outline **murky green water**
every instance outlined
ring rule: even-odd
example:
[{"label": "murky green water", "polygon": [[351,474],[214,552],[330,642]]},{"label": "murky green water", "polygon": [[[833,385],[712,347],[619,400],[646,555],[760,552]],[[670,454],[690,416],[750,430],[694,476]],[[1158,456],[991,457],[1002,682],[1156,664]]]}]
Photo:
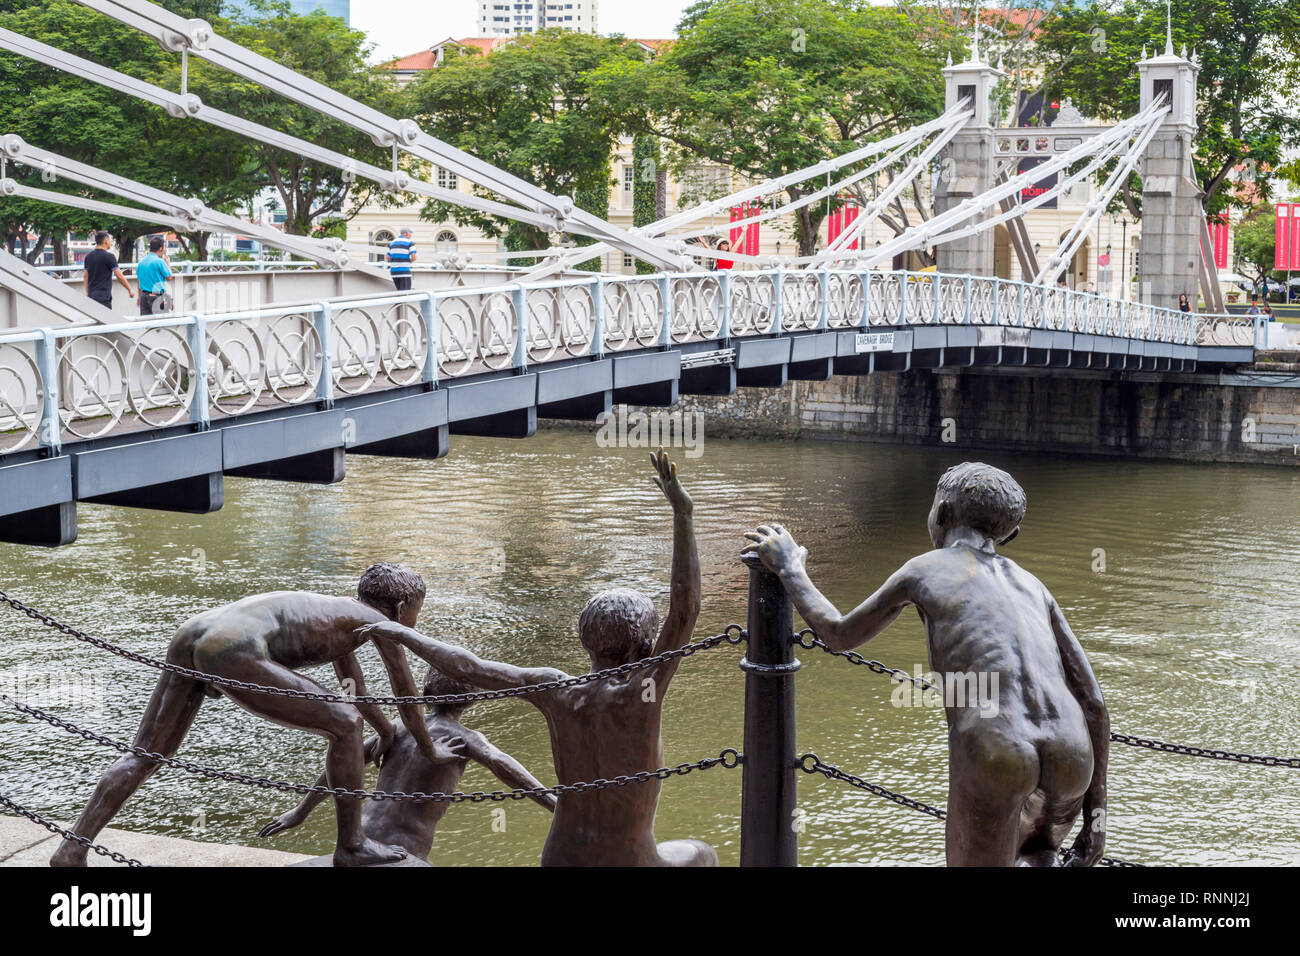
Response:
[{"label": "murky green water", "polygon": [[[350,457],[344,484],[321,487],[227,479],[225,510],[205,518],[83,505],[79,542],[58,552],[0,546],[5,589],[71,623],[149,654],[161,654],[176,624],[197,611],[257,591],[291,588],[350,594],[362,569],[378,559],[404,562],[422,571],[430,587],[421,627],[485,655],[579,671],[587,666],[574,632],[576,613],[588,595],[615,584],[643,588],[666,603],[670,534],[669,509],[649,484],[644,453],[598,448],[590,434],[559,431],[521,442],[455,439],[451,456],[434,464]],[[1300,754],[1300,472],[1276,469],[986,454],[982,457],[1011,471],[1028,490],[1029,516],[1008,553],[1042,578],[1063,605],[1099,676],[1116,730],[1263,753]],[[862,599],[904,560],[928,546],[923,522],[937,474],[970,453],[827,443],[783,444],[716,439],[682,469],[694,497],[706,592],[698,637],[744,618],[745,570],[735,559],[744,529],[779,518],[809,547],[812,577],[842,609]],[[1138,861],[1173,863],[1300,863],[1300,777],[1295,772],[1167,756],[1113,747],[1109,853]],[[799,747],[895,790],[942,806],[947,784],[942,712],[890,706],[887,680],[808,650],[798,682]],[[6,611],[0,619],[0,681],[58,714],[102,733],[130,740],[156,674],[93,650]],[[807,777],[801,780],[802,863],[942,863],[942,823],[843,786]],[[292,797],[163,770],[147,783],[116,821],[121,826],[199,839],[256,844],[259,825],[291,804]],[[113,754],[11,712],[0,714],[0,793],[56,818],[74,817]],[[663,734],[668,762],[689,761],[741,743],[742,680],[736,648],[720,648],[686,662],[667,699]],[[199,762],[310,784],[322,765],[319,739],[269,725],[222,700],[206,702],[179,756]],[[432,859],[445,864],[534,864],[550,818],[532,803],[509,803],[503,832],[494,831],[489,806],[453,806],[441,826]],[[715,769],[666,783],[657,820],[658,838],[697,837],[715,844],[725,865],[737,862],[740,772]],[[504,701],[477,706],[466,719],[524,762],[545,782],[554,782],[545,724],[527,703]],[[911,613],[868,647],[869,655],[909,670],[925,660],[922,629]],[[269,845],[316,854],[332,849],[333,816],[327,805],[305,827]],[[471,768],[464,789],[494,787],[486,771]],[[382,672],[368,648],[367,673]],[[1102,548],[1106,571],[1093,570]]]}]

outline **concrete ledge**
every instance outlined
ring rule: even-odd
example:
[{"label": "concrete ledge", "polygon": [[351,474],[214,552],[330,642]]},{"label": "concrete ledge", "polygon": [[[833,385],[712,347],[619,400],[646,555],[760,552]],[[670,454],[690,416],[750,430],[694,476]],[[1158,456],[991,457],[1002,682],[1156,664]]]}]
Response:
[{"label": "concrete ledge", "polygon": [[[313,858],[308,855],[269,849],[200,842],[152,834],[143,834],[108,827],[96,841],[100,845],[151,866],[229,867],[290,866]],[[0,867],[45,866],[62,838],[23,818],[0,814]],[[91,851],[88,863],[93,867],[115,867],[123,865]],[[61,821],[52,821],[62,826],[69,825]]]}]

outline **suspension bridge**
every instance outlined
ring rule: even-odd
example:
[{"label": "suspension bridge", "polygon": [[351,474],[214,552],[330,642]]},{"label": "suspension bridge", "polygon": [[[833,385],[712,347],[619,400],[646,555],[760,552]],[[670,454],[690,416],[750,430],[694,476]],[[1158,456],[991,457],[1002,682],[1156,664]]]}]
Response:
[{"label": "suspension bridge", "polygon": [[[76,293],[76,275],[0,259],[0,540],[54,546],[75,540],[78,501],[206,514],[221,507],[223,475],[325,483],[343,479],[347,454],[435,459],[447,453],[451,434],[528,438],[540,419],[594,419],[618,403],[671,406],[683,395],[726,395],[738,388],[919,369],[1042,367],[1062,376],[1098,371],[1182,374],[1249,367],[1263,343],[1263,321],[1223,315],[1206,258],[1205,221],[1190,172],[1197,64],[1172,46],[1140,62],[1142,101],[1137,114],[1107,127],[998,130],[988,106],[1000,70],[981,59],[976,35],[967,62],[945,66],[946,109],[932,121],[824,162],[625,231],[431,136],[411,120],[391,118],[143,0],[80,0],[84,5],[148,35],[182,59],[181,90],[173,92],[1,29],[0,48],[155,104],[171,115],[260,139],[391,190],[444,201],[594,241],[578,250],[561,244],[473,264],[453,255],[416,273],[414,291],[394,294],[366,246],[283,235],[6,134],[0,142],[0,194],[170,226],[251,235],[297,259],[252,265],[192,263],[176,278],[177,311],[126,322]],[[780,580],[751,564],[749,621],[669,653],[567,680],[585,682],[630,673],[667,659],[744,644],[747,700],[744,745],[673,766],[531,790],[430,793],[341,792],[157,754],[1,693],[0,704],[92,745],[211,780],[285,793],[478,804],[660,783],[696,771],[741,768],[741,861],[748,866],[795,863],[798,831],[791,827],[800,775],[819,775],[941,820],[942,808],[885,788],[794,746],[795,649],[818,650],[892,680],[919,681],[876,660],[831,650],[809,630],[797,634]],[[196,56],[367,134],[394,159],[380,168],[208,106],[187,89],[187,61]],[[1136,169],[1143,176],[1143,302],[1061,288],[1055,281],[1123,182]],[[856,222],[822,250],[787,260],[717,252],[695,241],[723,230],[775,218],[864,182],[876,190]],[[1096,197],[1042,264],[1025,237],[1023,213],[1100,174]],[[870,249],[862,239],[892,201],[939,164],[932,216]],[[1173,743],[1117,731],[1110,742],[1161,753],[1294,770],[1300,759]],[[0,592],[0,603],[64,636],[153,669],[177,671],[176,665],[98,638]],[[608,249],[654,264],[657,274],[626,276],[575,271],[574,266]],[[78,836],[0,793],[0,806],[120,864],[143,862]],[[117,196],[119,203],[48,190],[7,175],[16,164]],[[454,172],[483,192],[448,191],[403,169],[403,155]],[[1001,225],[1010,234],[1023,279],[994,276],[991,235]],[[935,249],[938,271],[890,269],[895,256]],[[702,224],[715,212],[765,198],[758,210],[722,227]],[[1199,284],[1211,312],[1180,312],[1171,302]],[[454,696],[460,702],[546,692],[542,685]],[[825,178],[827,185],[793,201],[771,200],[790,186]],[[374,698],[376,705],[449,703],[449,697]],[[1026,153],[1041,161],[1031,172],[1014,172]],[[1056,185],[1028,196],[1026,188],[1051,175]],[[735,271],[704,268],[719,257],[737,262]],[[190,671],[188,675],[220,686],[222,677]],[[511,268],[516,255],[538,264]]]},{"label": "suspension bridge", "polygon": [[[837,157],[625,231],[424,132],[413,120],[390,117],[221,37],[203,20],[187,20],[143,0],[79,0],[85,6],[151,37],[181,59],[180,91],[168,90],[10,31],[0,29],[0,48],[153,104],[172,116],[252,137],[388,189],[591,239],[584,247],[554,246],[471,264],[453,255],[417,273],[414,291],[394,294],[368,246],[284,235],[6,134],[0,142],[0,193],[168,225],[253,236],[299,260],[281,267],[192,266],[178,278],[177,311],[126,322],[78,293],[75,282],[0,253],[8,328],[0,332],[0,540],[55,546],[75,540],[78,501],[203,513],[222,507],[222,475],[314,482],[341,481],[347,453],[433,459],[445,455],[451,434],[528,437],[541,419],[594,419],[618,403],[669,407],[683,395],[725,395],[742,386],[778,388],[792,381],[927,368],[1042,367],[1060,371],[1222,372],[1251,365],[1264,336],[1262,320],[1175,309],[1176,289],[1200,288],[1216,304],[1199,195],[1188,192],[1198,64],[1172,47],[1141,61],[1141,109],[1113,126],[995,129],[989,104],[1000,70],[982,60],[976,33],[966,62],[945,67],[946,104],[937,118]],[[187,88],[190,57],[206,61],[368,135],[393,154],[390,167],[378,167],[209,106]],[[1142,235],[1143,301],[1126,301],[1057,286],[1057,277],[1133,170],[1143,170],[1143,199],[1150,221]],[[874,198],[836,239],[812,255],[782,259],[716,252],[699,238],[786,214],[858,184],[872,184]],[[1104,172],[1097,194],[1051,256],[1040,265],[1024,237],[1023,213]],[[896,198],[939,164],[933,215],[875,247],[861,239]],[[642,277],[573,271],[573,267],[611,248],[662,270]],[[44,189],[7,175],[13,164],[115,195],[129,205]],[[993,275],[991,234],[999,225],[1009,229],[1024,279]],[[405,157],[452,172],[478,187],[474,193],[442,188],[402,168]],[[934,249],[938,272],[890,269],[897,256]],[[722,227],[704,224],[717,211],[765,198],[757,210]],[[773,199],[791,185],[825,179],[826,185],[794,200]],[[1014,172],[1027,151],[1040,161],[1031,171]],[[718,257],[737,262],[735,271],[705,268]],[[1026,189],[1050,175],[1056,184],[1038,191]],[[518,255],[537,260],[531,267],[510,267]]]}]

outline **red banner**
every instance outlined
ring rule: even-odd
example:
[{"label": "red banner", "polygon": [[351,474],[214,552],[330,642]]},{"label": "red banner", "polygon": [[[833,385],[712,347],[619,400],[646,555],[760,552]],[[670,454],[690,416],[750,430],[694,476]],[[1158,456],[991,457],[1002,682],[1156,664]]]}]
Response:
[{"label": "red banner", "polygon": [[1290,270],[1300,270],[1300,203],[1291,204],[1291,241]]},{"label": "red banner", "polygon": [[[755,222],[734,227],[730,230],[729,237],[732,251],[739,254],[757,255],[759,251],[760,233],[760,223]],[[730,208],[730,221],[745,220],[760,213],[761,207],[759,202],[746,202]]]},{"label": "red banner", "polygon": [[1214,268],[1221,270],[1227,268],[1230,230],[1226,215],[1221,215],[1217,217],[1211,217],[1208,222],[1212,242]]},{"label": "red banner", "polygon": [[1289,203],[1277,203],[1276,208],[1275,241],[1275,270],[1287,270],[1293,268],[1292,262],[1293,240],[1292,234],[1294,205]]},{"label": "red banner", "polygon": [[[828,244],[834,242],[842,232],[848,230],[856,219],[860,210],[857,205],[846,205],[833,210],[828,219]],[[857,250],[860,244],[856,238],[847,248]]]}]

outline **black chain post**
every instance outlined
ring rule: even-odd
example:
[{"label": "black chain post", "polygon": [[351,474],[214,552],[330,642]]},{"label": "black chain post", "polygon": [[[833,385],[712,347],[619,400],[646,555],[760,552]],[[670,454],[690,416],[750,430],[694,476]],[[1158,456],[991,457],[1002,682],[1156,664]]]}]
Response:
[{"label": "black chain post", "polygon": [[749,569],[747,657],[739,665],[746,671],[740,862],[742,866],[796,866],[797,858],[796,808],[798,764],[795,753],[795,673],[801,666],[794,656],[793,608],[780,578],[766,569],[755,554],[741,557]]}]

